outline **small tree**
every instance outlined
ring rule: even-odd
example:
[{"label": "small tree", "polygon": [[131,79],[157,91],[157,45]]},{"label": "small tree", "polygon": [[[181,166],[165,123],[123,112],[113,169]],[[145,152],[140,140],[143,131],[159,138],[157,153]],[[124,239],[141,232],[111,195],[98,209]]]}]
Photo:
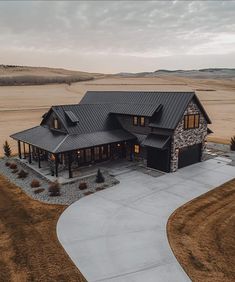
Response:
[{"label": "small tree", "polygon": [[231,150],[234,151],[235,151],[235,137],[234,135],[231,139],[230,146]]},{"label": "small tree", "polygon": [[100,170],[101,169],[98,169],[96,177],[96,183],[103,183],[105,180],[103,175]]},{"label": "small tree", "polygon": [[11,149],[9,144],[7,140],[6,140],[3,146],[4,154],[8,159],[11,155]]}]

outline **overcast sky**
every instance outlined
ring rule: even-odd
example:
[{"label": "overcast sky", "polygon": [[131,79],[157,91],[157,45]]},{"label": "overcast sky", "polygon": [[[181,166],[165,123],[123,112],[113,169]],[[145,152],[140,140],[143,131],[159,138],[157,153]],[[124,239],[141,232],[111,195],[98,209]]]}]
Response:
[{"label": "overcast sky", "polygon": [[12,64],[59,67],[96,72],[126,72],[153,71],[157,69],[191,69],[213,67],[235,67],[235,1],[225,1],[70,1],[0,1],[0,64]]}]

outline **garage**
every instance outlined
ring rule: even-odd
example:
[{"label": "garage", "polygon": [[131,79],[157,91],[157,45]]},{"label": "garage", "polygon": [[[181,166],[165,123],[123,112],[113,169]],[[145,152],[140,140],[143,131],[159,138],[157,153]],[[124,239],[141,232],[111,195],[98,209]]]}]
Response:
[{"label": "garage", "polygon": [[201,158],[201,154],[202,144],[200,143],[201,144],[197,144],[190,146],[185,147],[180,149],[179,152],[178,164],[178,168],[182,168],[195,163],[200,162]]}]

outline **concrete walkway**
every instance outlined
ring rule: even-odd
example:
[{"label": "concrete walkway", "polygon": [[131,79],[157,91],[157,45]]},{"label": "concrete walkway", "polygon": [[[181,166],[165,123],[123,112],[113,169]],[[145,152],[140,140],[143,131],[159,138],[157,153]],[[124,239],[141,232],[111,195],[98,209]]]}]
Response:
[{"label": "concrete walkway", "polygon": [[81,199],[67,208],[58,221],[57,232],[59,240],[73,261],[89,282],[100,281],[123,282],[181,282],[190,280],[175,258],[169,246],[166,233],[166,226],[168,218],[172,212],[186,202],[235,177],[235,167],[228,165],[228,159],[218,157],[180,170],[176,173],[168,174],[155,178],[137,171],[133,171],[117,176],[120,184],[111,188]]}]

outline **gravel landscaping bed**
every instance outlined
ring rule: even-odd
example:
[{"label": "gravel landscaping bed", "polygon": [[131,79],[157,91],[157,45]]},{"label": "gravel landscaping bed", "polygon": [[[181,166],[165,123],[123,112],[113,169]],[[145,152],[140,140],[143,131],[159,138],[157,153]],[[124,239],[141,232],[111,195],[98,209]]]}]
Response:
[{"label": "gravel landscaping bed", "polygon": [[[49,192],[48,189],[49,185],[49,181],[34,171],[18,161],[17,159],[12,158],[8,160],[4,159],[0,159],[0,174],[3,174],[7,179],[15,184],[23,190],[27,194],[32,198],[40,201],[46,203],[54,204],[69,205],[81,198],[85,196],[93,193],[97,191],[105,189],[119,183],[114,177],[109,175],[107,171],[102,171],[105,181],[104,183],[95,183],[96,176],[85,177],[81,180],[72,183],[61,185],[60,192],[60,196],[49,196]],[[18,172],[13,173],[13,169],[11,169],[5,165],[6,161],[12,163],[16,163],[18,171],[22,169],[28,173],[27,178],[23,179],[18,178]],[[38,180],[40,183],[40,187],[32,188],[31,185],[32,180]],[[87,188],[83,190],[79,190],[79,182],[87,182]],[[34,192],[38,190],[39,194]]]}]

